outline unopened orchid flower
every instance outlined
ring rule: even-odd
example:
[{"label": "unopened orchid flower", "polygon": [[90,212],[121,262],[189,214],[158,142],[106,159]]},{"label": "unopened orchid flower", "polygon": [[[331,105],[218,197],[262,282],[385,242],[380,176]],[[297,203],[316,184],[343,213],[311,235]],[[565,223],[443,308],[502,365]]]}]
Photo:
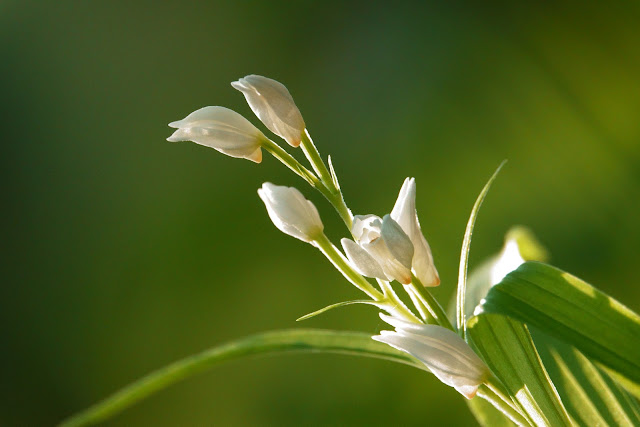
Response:
[{"label": "unopened orchid flower", "polygon": [[436,270],[430,248],[421,230],[417,215],[416,204],[416,189],[415,178],[406,178],[404,182],[395,205],[390,215],[400,226],[409,237],[414,247],[414,253],[412,261],[412,270],[416,276],[424,286],[438,286],[440,282],[437,270]]},{"label": "unopened orchid flower", "polygon": [[313,203],[305,198],[300,191],[292,187],[280,186],[267,182],[258,190],[258,194],[265,204],[270,218],[276,227],[285,233],[306,242],[314,244],[317,239],[322,236],[324,227],[317,210]]},{"label": "unopened orchid flower", "polygon": [[177,129],[167,140],[171,142],[182,141],[192,141],[198,144],[210,147],[232,157],[244,158],[260,164],[262,159],[261,142],[266,140],[266,136],[246,119],[238,113],[221,106],[208,106],[193,112],[183,119],[169,124],[169,126]]},{"label": "unopened orchid flower", "polygon": [[257,75],[249,75],[230,84],[236,89],[243,93],[252,110],[268,129],[285,140],[290,145],[297,148],[300,144],[305,130],[305,123],[300,112],[286,87],[280,83],[272,79]]},{"label": "unopened orchid flower", "polygon": [[341,242],[347,256],[357,271],[363,275],[389,281],[396,280],[404,284],[411,284],[411,262],[413,257],[414,249],[410,239],[398,224],[389,215],[385,215],[382,219],[374,215],[356,215],[353,220],[352,233],[357,242],[344,238]]},{"label": "unopened orchid flower", "polygon": [[434,265],[430,248],[420,229],[415,204],[416,190],[415,179],[407,178],[404,183],[392,212],[382,220],[375,215],[355,216],[351,232],[356,240],[342,239],[341,243],[349,259],[357,271],[363,275],[384,280],[397,280],[401,283],[408,284],[412,281],[412,271],[424,286],[437,286],[439,282],[439,277]]},{"label": "unopened orchid flower", "polygon": [[418,359],[442,382],[454,388],[469,400],[474,397],[479,387],[490,375],[489,368],[476,354],[467,343],[454,332],[441,326],[435,325],[410,323],[384,314],[380,314],[381,319],[394,327],[396,331],[381,331],[380,335],[372,337],[374,340],[385,343]]}]

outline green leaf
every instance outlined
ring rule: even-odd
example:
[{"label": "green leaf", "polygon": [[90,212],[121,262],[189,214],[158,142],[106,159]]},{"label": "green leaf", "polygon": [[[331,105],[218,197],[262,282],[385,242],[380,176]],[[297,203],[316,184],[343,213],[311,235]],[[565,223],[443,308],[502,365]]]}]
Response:
[{"label": "green leaf", "polygon": [[519,407],[522,413],[527,416],[530,423],[537,426],[551,426],[572,425],[568,415],[539,357],[527,328],[521,323],[503,316],[490,314],[484,314],[470,318],[468,325],[468,335],[473,345],[495,375],[501,380],[512,399]]},{"label": "green leaf", "polygon": [[481,426],[486,427],[511,427],[517,425],[506,416],[489,402],[487,400],[474,398],[475,399],[466,400],[467,405],[474,416]]},{"label": "green leaf", "polygon": [[564,403],[571,418],[579,425],[616,426],[640,426],[640,407],[635,399],[618,385],[606,372],[596,366],[583,355],[574,347],[542,333],[537,330],[533,330],[532,335],[540,356]]},{"label": "green leaf", "polygon": [[573,345],[587,357],[601,364],[615,374],[615,378],[635,396],[640,398],[640,316],[612,298],[572,275],[549,265],[533,262],[527,262],[506,276],[501,283],[493,287],[479,308],[479,312],[503,314],[536,327],[548,334]]},{"label": "green leaf", "polygon": [[506,162],[505,159],[498,167],[489,180],[485,185],[476,200],[473,207],[466,227],[461,250],[457,291],[457,311],[456,309],[457,328],[462,338],[465,338],[466,328],[465,302],[466,292],[466,286],[468,263],[471,241],[476,219],[480,208],[492,184],[499,172]]},{"label": "green leaf", "polygon": [[202,372],[222,362],[260,354],[296,352],[323,352],[363,356],[388,360],[412,366],[424,370],[428,370],[422,363],[405,353],[371,339],[371,335],[366,333],[302,329],[269,332],[246,337],[185,358],[149,374],[108,397],[102,401],[62,422],[61,426],[66,427],[91,425],[110,418],[135,403],[173,384],[191,376]]}]

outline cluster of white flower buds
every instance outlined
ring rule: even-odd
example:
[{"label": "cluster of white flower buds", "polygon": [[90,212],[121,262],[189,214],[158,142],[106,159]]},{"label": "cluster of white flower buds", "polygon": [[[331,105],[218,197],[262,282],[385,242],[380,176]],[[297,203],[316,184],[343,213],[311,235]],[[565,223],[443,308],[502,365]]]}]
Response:
[{"label": "cluster of white flower buds", "polygon": [[[225,107],[208,106],[191,113],[184,119],[170,123],[169,126],[177,129],[167,140],[172,142],[181,141],[192,141],[215,149],[232,157],[245,158],[258,163],[262,161],[261,146],[269,139],[241,115]],[[232,86],[243,93],[252,110],[268,129],[294,147],[299,146],[305,129],[305,124],[300,113],[286,87],[277,81],[262,76],[250,75],[232,83]]]},{"label": "cluster of white flower buds", "polygon": [[[381,218],[374,215],[352,215],[344,203],[333,169],[329,172],[311,141],[301,114],[286,87],[277,81],[257,75],[250,75],[231,83],[233,87],[242,92],[253,112],[268,129],[295,148],[303,144],[304,152],[319,176],[314,175],[238,113],[220,106],[208,106],[195,111],[183,119],[168,124],[177,130],[169,137],[168,141],[190,141],[213,148],[231,157],[244,158],[260,164],[262,157],[262,148],[266,149],[322,193],[336,208],[349,227],[353,240],[346,238],[341,240],[346,258],[328,240],[324,233],[324,227],[316,207],[295,188],[264,183],[258,192],[272,221],[282,232],[318,247],[349,280],[374,299],[373,303],[394,316],[381,315],[384,321],[395,327],[396,332],[384,331],[373,338],[410,354],[419,360],[444,383],[453,387],[468,398],[474,397],[479,385],[490,375],[487,366],[455,332],[442,326],[423,323],[404,306],[388,283],[395,280],[405,285],[431,287],[440,283],[430,248],[421,230],[416,210],[416,186],[414,178],[406,178],[391,213]],[[376,291],[363,276],[378,279],[382,292]]]}]

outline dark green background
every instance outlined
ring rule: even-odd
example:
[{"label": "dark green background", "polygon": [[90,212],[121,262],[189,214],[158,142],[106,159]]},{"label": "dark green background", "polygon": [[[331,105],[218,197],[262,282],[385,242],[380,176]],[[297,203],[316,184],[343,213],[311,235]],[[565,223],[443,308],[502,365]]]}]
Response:
[{"label": "dark green background", "polygon": [[[255,190],[265,181],[297,186],[318,205],[329,235],[336,240],[345,233],[328,205],[268,155],[260,166],[190,143],[167,143],[168,124],[205,105],[226,105],[259,124],[230,82],[253,72],[283,81],[293,95],[322,154],[332,154],[348,202],[356,213],[388,213],[405,176],[417,177],[419,214],[443,281],[436,294],[445,303],[453,291],[463,230],[475,197],[500,161],[510,159],[481,211],[472,249],[472,264],[498,250],[504,233],[512,224],[528,224],[552,253],[554,264],[580,276],[639,311],[640,295],[637,282],[640,198],[640,8],[637,3],[589,2],[525,5],[467,2],[416,2],[385,6],[368,2],[220,2],[84,1],[37,2],[0,0],[0,74],[2,135],[3,247],[0,304],[0,425],[50,425],[157,367],[226,340],[261,331],[302,326],[375,332],[383,327],[373,308],[356,306],[340,309],[298,325],[295,318],[331,303],[359,296],[312,247],[282,234],[270,222]],[[460,395],[425,373],[383,362],[324,355],[302,355],[237,361],[169,389],[117,417],[108,425],[471,425],[473,421]]]}]

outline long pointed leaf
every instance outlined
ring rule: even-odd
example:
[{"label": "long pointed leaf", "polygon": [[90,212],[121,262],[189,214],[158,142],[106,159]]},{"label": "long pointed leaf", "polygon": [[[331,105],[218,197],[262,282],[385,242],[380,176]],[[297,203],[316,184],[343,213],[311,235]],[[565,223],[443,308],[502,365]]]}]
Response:
[{"label": "long pointed leaf", "polygon": [[425,370],[425,366],[414,358],[385,344],[372,340],[371,335],[366,333],[303,329],[277,331],[254,335],[225,344],[175,362],[144,377],[76,415],[62,422],[61,427],[82,426],[92,425],[111,417],[137,402],[179,381],[208,369],[222,362],[260,354],[295,352],[323,352],[363,356],[383,359],[405,364]]},{"label": "long pointed leaf", "polygon": [[616,374],[616,379],[636,397],[640,397],[640,317],[622,304],[574,276],[548,265],[534,262],[527,262],[505,277],[502,282],[491,289],[478,312],[503,314],[536,327],[542,331],[573,345],[586,356],[599,363]]},{"label": "long pointed leaf", "polygon": [[493,182],[506,162],[506,159],[498,167],[489,180],[485,185],[476,200],[473,207],[466,227],[461,250],[457,291],[457,328],[463,339],[466,333],[466,321],[465,308],[466,286],[469,254],[473,231],[479,210]]}]

